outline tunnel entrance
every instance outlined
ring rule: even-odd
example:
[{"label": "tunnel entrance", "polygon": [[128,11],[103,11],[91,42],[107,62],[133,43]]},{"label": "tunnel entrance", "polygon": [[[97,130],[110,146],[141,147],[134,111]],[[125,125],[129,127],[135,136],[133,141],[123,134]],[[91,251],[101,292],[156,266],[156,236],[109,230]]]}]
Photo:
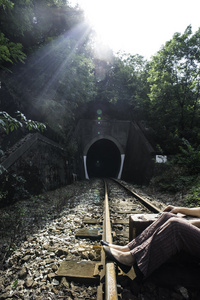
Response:
[{"label": "tunnel entrance", "polygon": [[112,177],[116,178],[118,175],[120,169],[121,159],[120,151],[119,150],[115,143],[107,139],[103,139],[96,141],[89,149],[87,155],[87,162],[86,160],[87,170],[89,178],[96,177]]}]

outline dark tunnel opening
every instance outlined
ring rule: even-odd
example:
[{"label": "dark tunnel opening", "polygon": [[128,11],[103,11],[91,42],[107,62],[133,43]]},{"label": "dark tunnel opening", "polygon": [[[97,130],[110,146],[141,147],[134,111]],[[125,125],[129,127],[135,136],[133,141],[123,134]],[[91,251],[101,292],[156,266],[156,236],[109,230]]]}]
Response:
[{"label": "dark tunnel opening", "polygon": [[89,178],[98,177],[112,177],[116,178],[118,174],[120,169],[121,157],[120,152],[118,148],[112,141],[105,139],[101,139],[94,143],[89,149],[87,155],[87,160],[86,162],[88,174]]}]

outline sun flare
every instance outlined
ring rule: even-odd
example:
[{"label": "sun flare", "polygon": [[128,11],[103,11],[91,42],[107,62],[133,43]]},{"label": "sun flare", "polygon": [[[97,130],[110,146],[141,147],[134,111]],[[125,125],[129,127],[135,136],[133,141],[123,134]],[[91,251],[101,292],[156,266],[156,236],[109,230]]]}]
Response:
[{"label": "sun flare", "polygon": [[129,26],[129,21],[132,16],[131,16],[126,3],[130,5],[130,1],[125,0],[125,3],[119,2],[115,0],[79,0],[78,2],[80,6],[84,9],[85,15],[87,20],[96,33],[98,39],[109,46],[114,50],[118,50],[123,47],[123,44],[127,38],[128,31],[124,30],[124,28]]},{"label": "sun flare", "polygon": [[111,0],[70,0],[73,4],[77,3],[84,11],[87,19],[90,24],[95,31],[99,40],[116,52],[120,50],[134,54],[139,54],[144,56],[147,58],[156,53],[166,41],[170,40],[175,32],[183,33],[188,25],[192,24],[193,32],[197,30],[200,26],[199,19],[199,13],[200,5],[199,0],[191,0],[190,5],[188,5],[187,1],[177,0],[178,1],[168,0],[167,4],[159,0],[125,0],[121,1]]}]

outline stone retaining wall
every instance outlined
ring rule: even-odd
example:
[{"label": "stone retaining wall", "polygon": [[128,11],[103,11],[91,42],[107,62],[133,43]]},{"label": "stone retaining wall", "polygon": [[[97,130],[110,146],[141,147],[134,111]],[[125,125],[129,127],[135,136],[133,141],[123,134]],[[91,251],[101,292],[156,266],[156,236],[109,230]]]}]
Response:
[{"label": "stone retaining wall", "polygon": [[67,175],[66,154],[63,148],[58,144],[45,137],[40,134],[36,133],[31,136],[31,138],[23,140],[21,144],[6,159],[2,162],[2,166],[10,172],[18,175],[26,179],[26,186],[27,190],[31,193],[39,193],[43,191],[53,189],[66,184],[68,180]]}]

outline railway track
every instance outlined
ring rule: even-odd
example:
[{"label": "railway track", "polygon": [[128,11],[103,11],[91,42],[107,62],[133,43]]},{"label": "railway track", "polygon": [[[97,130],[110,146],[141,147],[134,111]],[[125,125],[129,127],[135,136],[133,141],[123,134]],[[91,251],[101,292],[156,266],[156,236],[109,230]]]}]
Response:
[{"label": "railway track", "polygon": [[[159,283],[152,283],[151,278],[137,287],[131,273],[124,274],[120,268],[106,259],[103,249],[100,245],[100,238],[121,245],[128,244],[130,236],[129,227],[130,216],[142,215],[162,210],[166,206],[147,195],[140,197],[133,186],[124,182],[119,182],[131,188],[131,192],[119,185],[118,181],[106,180],[106,186],[101,179],[78,182],[71,187],[75,194],[62,203],[62,208],[60,212],[55,211],[54,202],[61,190],[46,194],[44,200],[40,199],[35,203],[31,200],[20,203],[27,214],[21,229],[26,235],[26,239],[20,238],[12,253],[8,256],[0,269],[0,299],[26,299],[41,300],[45,299],[54,300],[60,299],[75,300],[81,299],[90,300],[118,299],[127,300],[156,299],[154,300],[167,299],[199,299],[199,290],[187,286],[185,290],[183,285],[177,289],[172,279],[172,285],[163,290]],[[35,225],[36,210],[41,201],[41,205],[38,210],[38,226],[32,230]],[[44,210],[40,211],[43,206],[48,213],[46,220],[39,222],[41,217],[45,217]],[[62,200],[69,191],[68,186],[62,190]],[[3,252],[6,239],[4,234],[4,243],[1,247]],[[108,192],[104,195],[104,186]],[[183,292],[189,297],[183,297]],[[199,282],[198,276],[195,282]]]},{"label": "railway track", "polygon": [[[123,184],[119,181],[109,179],[104,181],[105,187],[104,211],[103,232],[103,239],[111,243],[113,242],[112,230],[116,233],[115,237],[115,241],[117,240],[118,244],[124,244],[128,242],[129,223],[128,222],[130,215],[140,213],[159,213],[161,210],[151,203],[128,188]],[[102,249],[102,264],[104,267],[105,276],[104,287],[102,286],[101,290],[103,296],[98,295],[97,298],[102,299],[108,300],[121,299],[118,291],[119,289],[119,285],[117,281],[117,275],[120,270],[116,268],[114,263],[106,259],[105,255]]]}]

